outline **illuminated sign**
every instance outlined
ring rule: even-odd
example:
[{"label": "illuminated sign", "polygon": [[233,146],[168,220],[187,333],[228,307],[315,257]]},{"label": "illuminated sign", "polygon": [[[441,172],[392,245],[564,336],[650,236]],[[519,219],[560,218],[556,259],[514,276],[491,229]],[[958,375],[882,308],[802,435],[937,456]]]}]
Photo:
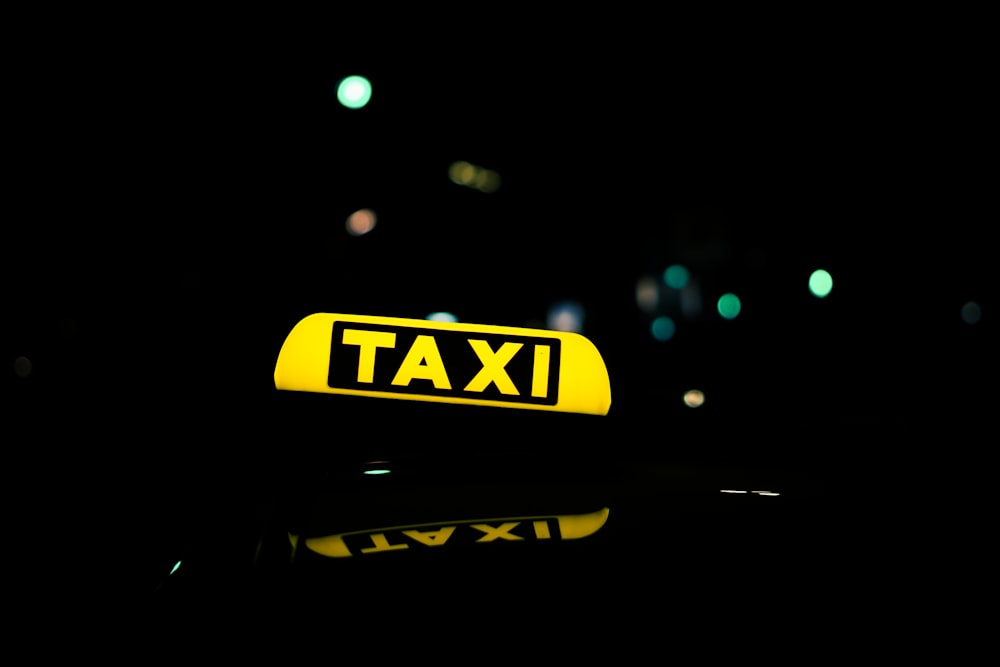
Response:
[{"label": "illuminated sign", "polygon": [[286,390],[582,413],[606,415],[610,407],[610,384],[604,361],[595,346],[581,334],[534,329],[384,317],[318,313],[304,318],[290,331],[280,351],[273,376],[277,390]]},{"label": "illuminated sign", "polygon": [[[488,543],[580,539],[594,534],[604,526],[609,515],[609,508],[603,508],[595,512],[583,514],[501,518],[432,523],[365,530],[305,539],[303,543],[310,551],[332,558],[344,558],[354,556],[407,550],[411,548],[437,547],[459,544],[463,545]],[[289,535],[294,550],[299,546],[299,536]]]}]

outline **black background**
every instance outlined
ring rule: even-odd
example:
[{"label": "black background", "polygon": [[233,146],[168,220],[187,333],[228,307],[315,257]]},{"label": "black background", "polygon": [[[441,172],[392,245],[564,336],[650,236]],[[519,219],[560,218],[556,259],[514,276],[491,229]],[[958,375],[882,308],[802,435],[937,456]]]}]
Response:
[{"label": "black background", "polygon": [[[213,521],[248,522],[274,471],[309,465],[288,442],[295,410],[274,397],[272,368],[285,333],[308,313],[335,312],[419,318],[444,309],[469,322],[515,326],[543,323],[552,302],[571,298],[586,307],[584,331],[606,358],[612,383],[612,410],[599,429],[578,429],[603,454],[799,463],[877,482],[909,498],[941,485],[968,495],[989,455],[995,203],[996,108],[989,91],[988,45],[973,19],[952,22],[916,16],[757,17],[751,22],[591,15],[518,23],[517,30],[484,21],[417,34],[403,20],[270,23],[260,16],[145,19],[119,30],[79,30],[72,20],[24,19],[9,70],[4,278],[9,506],[21,534],[78,536],[74,544],[106,545],[112,533],[148,554]],[[648,336],[648,316],[636,308],[635,283],[677,261],[701,280],[705,309],[664,345]],[[364,443],[371,432],[397,449],[423,431],[383,416],[384,407],[352,403],[350,416],[326,413],[319,422]],[[492,168],[504,179],[497,193],[480,193],[449,182],[446,168],[457,159]],[[366,75],[375,87],[369,107],[350,111],[335,103],[335,83],[350,73]],[[726,290],[740,293],[744,311],[733,322],[714,317],[709,298]],[[470,447],[487,436],[478,411],[447,416]],[[345,217],[362,206],[378,212],[377,229],[357,239],[344,232]],[[830,269],[834,291],[821,301],[804,288],[809,270]],[[139,590],[146,584],[139,558],[113,569]],[[76,548],[44,557],[46,577],[80,553]],[[697,385],[708,398],[696,411],[682,405],[681,392]],[[982,306],[982,320],[970,327],[959,315],[969,300]],[[11,372],[21,355],[31,360],[30,376]]]}]

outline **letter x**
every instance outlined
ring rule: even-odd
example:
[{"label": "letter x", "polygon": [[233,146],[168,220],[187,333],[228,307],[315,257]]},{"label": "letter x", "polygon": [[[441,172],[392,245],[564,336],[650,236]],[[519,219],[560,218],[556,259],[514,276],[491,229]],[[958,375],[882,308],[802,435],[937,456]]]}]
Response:
[{"label": "letter x", "polygon": [[471,527],[485,533],[487,533],[476,542],[488,542],[500,539],[515,541],[524,539],[509,532],[519,524],[519,522],[507,522],[495,528],[486,524],[473,524]]},{"label": "letter x", "polygon": [[465,387],[465,391],[481,392],[492,382],[497,386],[501,393],[511,395],[519,395],[518,391],[504,369],[506,365],[523,345],[519,343],[505,342],[497,352],[493,352],[487,341],[481,340],[468,340],[483,365],[482,369],[477,374]]}]

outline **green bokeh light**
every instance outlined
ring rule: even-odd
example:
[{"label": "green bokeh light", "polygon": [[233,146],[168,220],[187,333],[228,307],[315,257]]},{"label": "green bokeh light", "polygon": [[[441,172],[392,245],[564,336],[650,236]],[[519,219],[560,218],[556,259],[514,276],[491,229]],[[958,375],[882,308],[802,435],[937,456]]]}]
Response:
[{"label": "green bokeh light", "polygon": [[831,275],[826,271],[822,269],[814,270],[809,279],[809,288],[812,294],[819,298],[824,298],[831,292],[833,283]]},{"label": "green bokeh light", "polygon": [[663,278],[665,284],[670,287],[676,289],[681,289],[687,285],[690,277],[688,270],[684,266],[678,265],[671,265],[664,271]]},{"label": "green bokeh light", "polygon": [[337,90],[337,99],[343,106],[353,109],[358,109],[367,105],[370,100],[372,93],[372,87],[369,81],[365,77],[359,76],[348,76],[339,83]]},{"label": "green bokeh light", "polygon": [[734,319],[740,313],[741,307],[740,299],[734,294],[730,293],[726,293],[719,298],[717,304],[717,309],[720,315],[726,319]]}]

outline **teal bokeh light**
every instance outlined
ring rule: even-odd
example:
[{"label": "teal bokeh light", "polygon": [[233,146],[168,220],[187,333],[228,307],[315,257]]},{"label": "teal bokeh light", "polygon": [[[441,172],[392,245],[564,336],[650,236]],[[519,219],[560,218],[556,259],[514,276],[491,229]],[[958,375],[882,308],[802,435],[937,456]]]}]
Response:
[{"label": "teal bokeh light", "polygon": [[353,109],[359,109],[367,105],[371,98],[372,92],[372,87],[369,81],[365,77],[359,76],[348,76],[341,80],[337,89],[337,99],[343,106]]},{"label": "teal bokeh light", "polygon": [[979,322],[982,315],[981,308],[978,303],[971,301],[963,305],[961,311],[961,318],[966,324],[973,325]]},{"label": "teal bokeh light", "polygon": [[734,294],[730,293],[726,293],[719,298],[717,304],[717,311],[724,319],[733,319],[737,317],[741,310],[741,303],[739,298]]},{"label": "teal bokeh light", "polygon": [[822,269],[816,269],[811,275],[809,279],[809,289],[812,294],[819,298],[824,298],[831,292],[833,283],[832,277],[828,272]]},{"label": "teal bokeh light", "polygon": [[661,316],[654,319],[651,325],[651,332],[653,337],[660,342],[664,342],[669,340],[674,336],[676,329],[675,322],[669,317],[665,316]]},{"label": "teal bokeh light", "polygon": [[670,287],[676,289],[681,289],[686,286],[690,279],[690,275],[687,269],[681,265],[671,265],[664,271],[663,278],[665,284]]}]

